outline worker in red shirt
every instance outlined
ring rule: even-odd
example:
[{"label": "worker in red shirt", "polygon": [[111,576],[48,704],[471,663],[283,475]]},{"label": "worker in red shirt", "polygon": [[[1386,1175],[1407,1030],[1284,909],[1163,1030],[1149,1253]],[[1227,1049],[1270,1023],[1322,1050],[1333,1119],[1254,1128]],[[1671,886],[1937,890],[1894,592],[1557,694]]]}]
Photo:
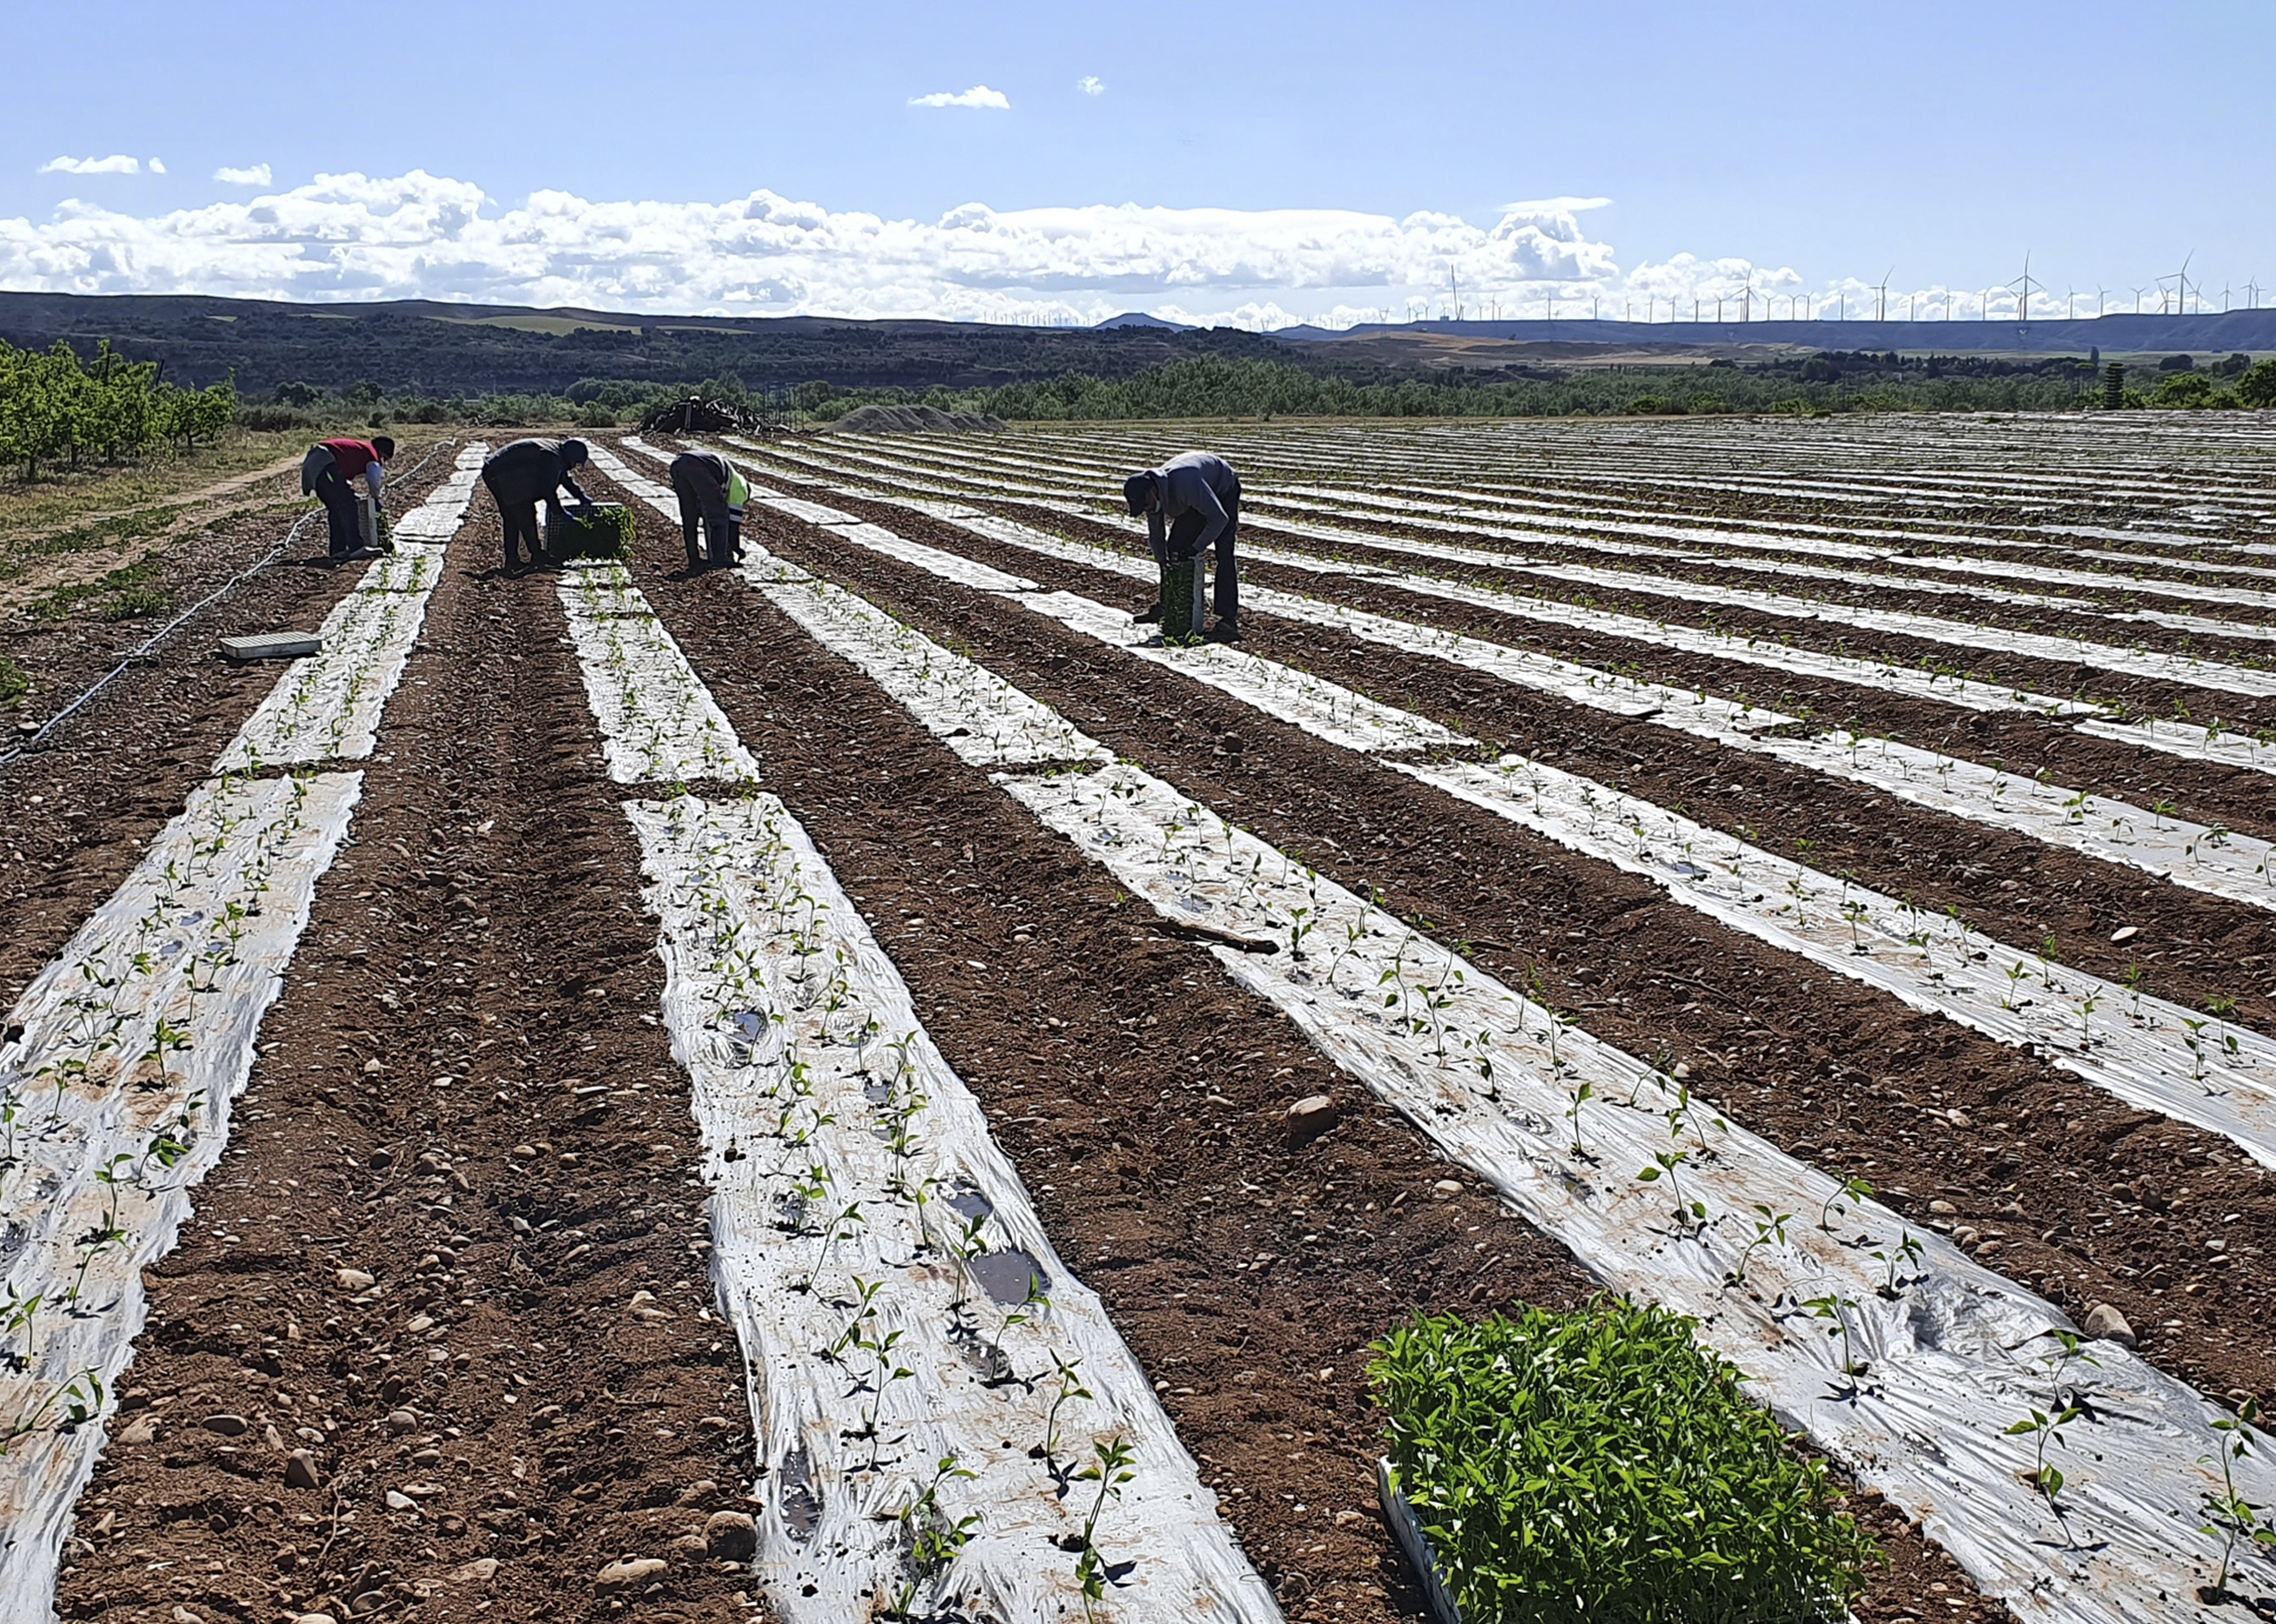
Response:
[{"label": "worker in red shirt", "polygon": [[329,556],[335,561],[351,557],[362,548],[357,505],[350,485],[359,475],[365,482],[375,509],[383,511],[382,494],[386,462],[395,456],[396,444],[389,436],[376,436],[368,441],[346,438],[329,439],[314,444],[302,462],[303,494],[315,494],[326,508],[329,521]]}]

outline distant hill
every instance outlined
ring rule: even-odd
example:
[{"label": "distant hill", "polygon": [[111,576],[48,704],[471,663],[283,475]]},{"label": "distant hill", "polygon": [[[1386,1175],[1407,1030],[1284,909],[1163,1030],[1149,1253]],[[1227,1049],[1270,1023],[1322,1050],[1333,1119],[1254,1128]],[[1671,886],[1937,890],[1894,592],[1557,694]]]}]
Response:
[{"label": "distant hill", "polygon": [[821,381],[843,388],[984,388],[1080,373],[1120,380],[1182,357],[1287,360],[1316,372],[1357,377],[1463,374],[1551,379],[1575,368],[1773,357],[1820,350],[1988,356],[2190,354],[2276,353],[2276,310],[2177,317],[2132,316],[2048,323],[1839,322],[1638,323],[1567,320],[1367,324],[1338,332],[1303,325],[1268,334],[1188,327],[1135,311],[1088,329],[939,322],[660,316],[424,301],[312,305],[187,296],[87,296],[0,292],[0,340],[41,349],[61,338],[85,356],[108,338],[132,359],[159,361],[169,381],[200,386],[230,375],[249,394],[298,381],[343,391],[366,381],[390,396],[563,392],[583,379],[678,384],[733,373],[751,388]]},{"label": "distant hill", "polygon": [[652,382],[691,381],[733,372],[749,387],[822,380],[843,387],[984,388],[1078,372],[1123,377],[1182,356],[1286,356],[1286,349],[1263,336],[1230,330],[1189,331],[1167,324],[1089,329],[990,325],[947,322],[682,316],[414,301],[311,305],[188,296],[84,296],[0,292],[0,340],[40,349],[62,338],[85,355],[107,337],[132,359],[161,361],[171,381],[202,385],[234,373],[240,389],[257,393],[294,381],[341,390],[368,380],[389,395],[470,396],[497,392],[558,392],[588,377]]},{"label": "distant hill", "polygon": [[1190,332],[1197,330],[1192,324],[1174,322],[1146,313],[1134,311],[1121,314],[1094,324],[1095,329],[1146,328],[1181,332]]}]

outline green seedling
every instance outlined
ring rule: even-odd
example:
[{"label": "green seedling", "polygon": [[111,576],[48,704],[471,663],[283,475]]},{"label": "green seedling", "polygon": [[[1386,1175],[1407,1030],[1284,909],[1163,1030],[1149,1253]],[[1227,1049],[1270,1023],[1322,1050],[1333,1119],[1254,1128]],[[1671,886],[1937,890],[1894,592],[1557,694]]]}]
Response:
[{"label": "green seedling", "polygon": [[992,1374],[1000,1371],[1007,1380],[1012,1374],[1009,1360],[1001,1352],[1002,1339],[1013,1325],[1030,1323],[1049,1310],[1049,1301],[1041,1280],[1030,1271],[1027,1292],[1022,1302],[1004,1315],[985,1352],[984,1364]]},{"label": "green seedling", "polygon": [[1894,1300],[1902,1296],[1904,1288],[1911,1280],[1902,1273],[1906,1268],[1917,1268],[1923,1251],[1920,1242],[1907,1230],[1903,1232],[1900,1243],[1894,1248],[1876,1251],[1870,1254],[1875,1260],[1884,1263],[1887,1272],[1884,1283],[1877,1291],[1884,1299]]},{"label": "green seedling", "polygon": [[1830,1217],[1831,1211],[1844,1203],[1857,1204],[1871,1197],[1874,1188],[1861,1176],[1853,1174],[1846,1177],[1841,1184],[1822,1205],[1818,1228],[1824,1232],[1831,1232]]},{"label": "green seedling", "polygon": [[1638,1181],[1652,1184],[1664,1176],[1669,1182],[1674,1204],[1672,1214],[1679,1225],[1688,1219],[1694,1226],[1703,1225],[1707,1219],[1703,1204],[1695,1200],[1686,1203],[1677,1176],[1677,1168],[1688,1158],[1689,1153],[1679,1148],[1654,1153],[1654,1164],[1639,1170],[1634,1176]]},{"label": "green seedling", "polygon": [[105,1399],[105,1388],[99,1372],[90,1366],[66,1380],[44,1397],[28,1404],[6,1428],[0,1430],[0,1458],[5,1458],[19,1441],[51,1426],[51,1418],[60,1417],[52,1420],[52,1431],[70,1432],[98,1415]]},{"label": "green seedling", "polygon": [[1866,1373],[1867,1365],[1854,1356],[1848,1316],[1856,1305],[1835,1293],[1808,1300],[1802,1306],[1811,1309],[1815,1317],[1832,1322],[1825,1334],[1829,1337],[1839,1337],[1841,1345],[1840,1374],[1853,1380]]},{"label": "green seedling", "polygon": [[1077,1582],[1084,1599],[1086,1620],[1094,1618],[1095,1606],[1102,1601],[1109,1572],[1094,1540],[1096,1530],[1110,1496],[1118,1496],[1122,1487],[1135,1478],[1130,1465],[1135,1455],[1125,1436],[1118,1432],[1109,1444],[1094,1445],[1094,1462],[1074,1476],[1074,1481],[1095,1483],[1099,1487],[1085,1520],[1076,1569]]},{"label": "green seedling", "polygon": [[1755,1234],[1743,1250],[1732,1274],[1728,1278],[1730,1283],[1743,1287],[1747,1282],[1747,1268],[1755,1252],[1767,1245],[1785,1245],[1785,1227],[1791,1218],[1791,1213],[1776,1213],[1767,1205],[1754,1204],[1753,1210],[1757,1215],[1754,1224]]},{"label": "green seedling", "polygon": [[2263,1550],[2276,1546],[2276,1528],[2263,1515],[2263,1510],[2244,1499],[2234,1485],[2234,1465],[2252,1454],[2251,1443],[2261,1412],[2256,1398],[2244,1399],[2236,1415],[2211,1423],[2223,1438],[2218,1458],[2224,1484],[2218,1494],[2208,1490],[2202,1497],[2209,1521],[2198,1532],[2224,1541],[2213,1590],[2224,1597],[2236,1548],[2240,1539]]},{"label": "green seedling", "polygon": [[2034,1466],[2023,1477],[2041,1497],[2069,1540],[2067,1512],[2059,1497],[2066,1480],[2064,1474],[2046,1460],[2048,1444],[2064,1443],[2061,1428],[2081,1417],[2083,1412],[2075,1404],[2061,1407],[2051,1413],[2032,1407],[2024,1418],[2007,1428],[2005,1436],[2028,1436],[2035,1439]]},{"label": "green seedling", "polygon": [[885,1616],[895,1620],[913,1620],[910,1610],[920,1589],[948,1570],[963,1550],[982,1519],[975,1512],[950,1523],[939,1505],[939,1490],[949,1479],[976,1480],[976,1473],[958,1466],[954,1452],[941,1458],[922,1492],[898,1515],[914,1572]]},{"label": "green seedling", "polygon": [[1056,1451],[1059,1444],[1058,1418],[1062,1406],[1071,1400],[1093,1401],[1094,1396],[1081,1382],[1078,1372],[1081,1360],[1063,1360],[1055,1350],[1051,1354],[1055,1368],[1057,1388],[1047,1410],[1043,1437],[1038,1453],[1050,1466],[1056,1468]]}]

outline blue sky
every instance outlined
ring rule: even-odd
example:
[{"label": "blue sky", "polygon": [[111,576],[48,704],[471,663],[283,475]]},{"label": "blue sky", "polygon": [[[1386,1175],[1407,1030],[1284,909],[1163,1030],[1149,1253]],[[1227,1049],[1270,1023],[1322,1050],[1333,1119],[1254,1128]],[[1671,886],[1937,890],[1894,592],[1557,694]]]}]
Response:
[{"label": "blue sky", "polygon": [[[2017,275],[2026,248],[2054,300],[2102,284],[2124,302],[2191,252],[2213,302],[2256,276],[2276,304],[2276,234],[2269,180],[2276,6],[1923,4],[1898,8],[1470,5],[840,6],[404,4],[320,13],[326,37],[312,50],[306,7],[258,3],[209,8],[114,4],[8,9],[0,44],[18,68],[0,140],[0,286],[582,302],[639,308],[1086,316],[1126,306],[1250,318],[1444,305],[1448,272],[1505,314],[1591,299],[1633,309],[1639,299],[1854,297],[1891,266],[1891,291],[1969,300]],[[911,105],[987,86],[1004,105]],[[120,156],[138,172],[49,171]]]}]

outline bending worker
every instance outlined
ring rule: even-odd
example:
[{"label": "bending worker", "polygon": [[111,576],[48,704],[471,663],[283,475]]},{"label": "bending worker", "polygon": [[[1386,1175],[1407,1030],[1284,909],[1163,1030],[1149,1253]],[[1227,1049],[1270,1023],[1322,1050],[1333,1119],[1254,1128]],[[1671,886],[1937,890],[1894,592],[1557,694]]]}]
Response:
[{"label": "bending worker", "polygon": [[[1124,492],[1130,514],[1148,516],[1150,545],[1158,564],[1172,564],[1193,559],[1198,576],[1200,557],[1214,546],[1215,551],[1214,636],[1226,640],[1238,639],[1238,587],[1235,551],[1241,485],[1236,474],[1223,460],[1211,452],[1194,451],[1175,456],[1158,468],[1134,475],[1125,483]],[[1153,609],[1136,617],[1149,622],[1161,619],[1164,607],[1158,601]],[[1194,632],[1199,634],[1198,603]]]},{"label": "bending worker", "polygon": [[525,537],[533,566],[545,560],[536,515],[536,503],[545,501],[549,516],[560,509],[557,492],[565,488],[586,514],[591,510],[591,500],[576,484],[570,471],[589,460],[586,444],[576,439],[525,438],[510,443],[491,455],[483,466],[481,476],[499,508],[502,521],[504,564],[509,570],[518,566],[517,539]]},{"label": "bending worker", "polygon": [[678,500],[689,575],[706,568],[705,550],[698,543],[698,520],[701,521],[711,567],[724,567],[742,561],[740,530],[749,491],[740,473],[724,456],[709,452],[685,452],[675,457],[669,466],[669,480]]},{"label": "bending worker", "polygon": [[330,557],[334,560],[348,558],[363,548],[357,503],[350,484],[359,475],[365,479],[374,509],[383,511],[381,500],[386,461],[392,460],[397,446],[389,436],[377,435],[368,441],[348,438],[327,439],[312,446],[302,462],[303,494],[315,494],[327,509]]}]

